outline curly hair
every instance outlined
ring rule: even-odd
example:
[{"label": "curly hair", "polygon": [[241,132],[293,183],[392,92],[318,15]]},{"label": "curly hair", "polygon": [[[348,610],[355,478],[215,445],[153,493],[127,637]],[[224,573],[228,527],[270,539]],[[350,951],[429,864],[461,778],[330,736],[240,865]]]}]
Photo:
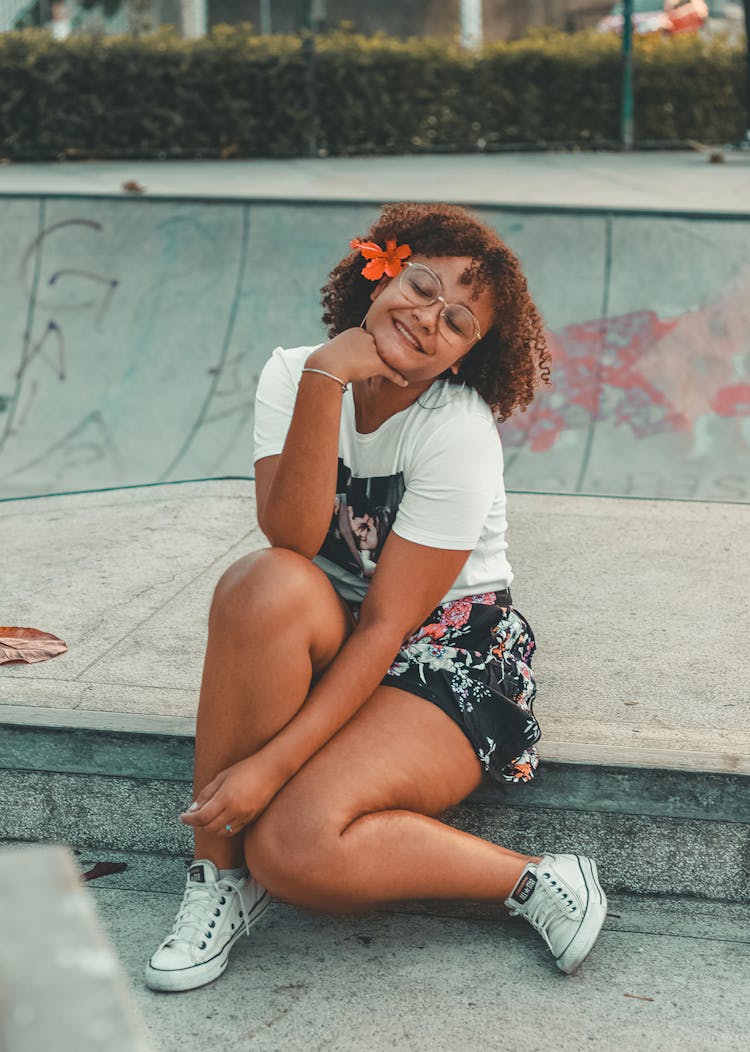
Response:
[{"label": "curly hair", "polygon": [[[532,300],[518,259],[491,228],[461,207],[443,204],[400,203],[385,206],[380,217],[363,237],[384,245],[389,237],[408,244],[414,254],[436,257],[471,257],[473,262],[461,277],[461,283],[474,286],[474,299],[485,287],[490,290],[494,303],[494,322],[485,335],[475,343],[460,365],[456,381],[462,381],[482,395],[499,421],[507,419],[515,409],[526,410],[540,382],[549,383],[550,357],[541,318]],[[345,330],[359,325],[371,304],[372,281],[362,277],[362,256],[353,251],[331,271],[328,282],[323,288],[323,321],[332,337]],[[453,380],[453,374],[447,372],[443,378]]]}]

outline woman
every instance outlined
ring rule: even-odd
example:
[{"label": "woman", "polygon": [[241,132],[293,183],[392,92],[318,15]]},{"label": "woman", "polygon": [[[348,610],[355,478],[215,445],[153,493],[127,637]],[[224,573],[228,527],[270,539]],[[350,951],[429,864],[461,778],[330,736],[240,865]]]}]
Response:
[{"label": "woman", "polygon": [[[260,379],[256,403],[255,462],[258,522],[273,546],[242,558],[221,577],[212,604],[196,736],[195,801],[181,819],[195,830],[195,857],[174,927],[148,963],[145,981],[156,990],[186,990],[208,983],[225,969],[232,944],[264,911],[272,896],[323,911],[360,911],[407,899],[463,899],[504,903],[540,931],[563,971],[572,973],[592,948],[607,912],[594,861],[574,855],[524,856],[444,824],[436,817],[469,795],[487,774],[500,780],[525,781],[533,777],[539,728],[531,710],[536,687],[530,669],[535,637],[510,597],[501,445],[494,422],[529,404],[539,379],[548,380],[548,360],[542,328],[517,260],[492,230],[458,207],[408,204],[388,206],[362,242],[333,271],[322,295],[331,339],[321,346],[275,351]],[[367,534],[368,561],[351,538]]]}]

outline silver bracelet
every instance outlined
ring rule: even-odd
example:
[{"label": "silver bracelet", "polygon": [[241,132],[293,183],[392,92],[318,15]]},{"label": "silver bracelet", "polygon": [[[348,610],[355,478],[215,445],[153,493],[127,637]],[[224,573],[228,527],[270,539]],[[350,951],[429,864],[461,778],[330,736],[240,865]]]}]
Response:
[{"label": "silver bracelet", "polygon": [[341,386],[343,394],[347,391],[349,384],[345,383],[339,378],[325,371],[318,369],[305,367],[307,368],[303,368],[302,373],[308,372],[309,373],[316,373],[329,378],[337,382]]}]

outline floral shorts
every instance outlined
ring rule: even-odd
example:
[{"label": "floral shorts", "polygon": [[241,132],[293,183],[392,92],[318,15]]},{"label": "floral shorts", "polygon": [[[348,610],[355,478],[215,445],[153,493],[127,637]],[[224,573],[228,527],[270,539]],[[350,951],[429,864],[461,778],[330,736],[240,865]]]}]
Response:
[{"label": "floral shorts", "polygon": [[382,682],[425,698],[436,704],[460,726],[470,741],[485,771],[497,781],[531,781],[539,764],[535,744],[542,734],[532,710],[537,688],[530,667],[536,645],[531,626],[513,606],[510,594],[492,592],[458,599],[436,608],[416,632],[407,638]]}]

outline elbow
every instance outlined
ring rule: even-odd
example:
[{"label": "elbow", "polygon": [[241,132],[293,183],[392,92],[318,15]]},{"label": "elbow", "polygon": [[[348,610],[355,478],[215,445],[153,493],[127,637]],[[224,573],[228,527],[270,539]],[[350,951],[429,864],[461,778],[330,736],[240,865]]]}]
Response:
[{"label": "elbow", "polygon": [[310,561],[317,555],[317,549],[313,549],[293,542],[294,541],[277,540],[269,538],[272,548],[288,550],[295,553]]},{"label": "elbow", "polygon": [[318,552],[319,548],[302,543],[298,537],[286,535],[282,532],[265,529],[261,527],[272,548],[278,548],[288,550],[300,555],[311,561]]},{"label": "elbow", "polygon": [[304,531],[299,532],[284,528],[284,524],[279,524],[269,520],[265,515],[258,514],[258,523],[262,532],[270,544],[272,548],[280,548],[292,551],[311,561],[318,552],[321,544],[305,543],[304,536]]}]

